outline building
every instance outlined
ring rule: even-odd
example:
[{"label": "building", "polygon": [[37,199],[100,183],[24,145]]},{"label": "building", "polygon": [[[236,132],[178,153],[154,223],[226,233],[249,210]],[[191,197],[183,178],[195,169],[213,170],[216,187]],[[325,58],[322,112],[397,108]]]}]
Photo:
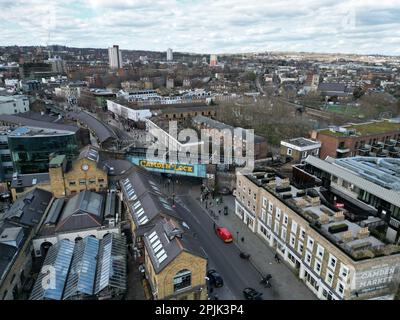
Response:
[{"label": "building", "polygon": [[65,61],[60,58],[59,56],[56,56],[52,58],[49,58],[46,62],[50,64],[51,66],[51,71],[58,74],[65,74]]},{"label": "building", "polygon": [[319,150],[321,146],[320,142],[301,137],[299,138],[295,138],[284,141],[281,141],[280,151],[280,155],[283,157],[292,159],[294,162],[298,163],[304,160],[308,155],[312,155],[317,156],[319,155]]},{"label": "building", "polygon": [[182,224],[180,225],[171,219],[160,219],[149,231],[144,234],[145,252],[145,264],[146,274],[152,290],[153,297],[158,300],[207,300],[207,286],[205,278],[207,267],[207,259],[199,244],[197,239],[192,236]]},{"label": "building", "polygon": [[4,214],[0,221],[0,300],[9,300],[21,298],[26,291],[32,264],[32,240],[39,230],[48,211],[52,197],[51,193],[37,188],[16,201]]},{"label": "building", "polygon": [[329,156],[335,158],[341,158],[359,155],[363,156],[396,157],[400,157],[400,122],[396,119],[387,120],[373,121],[365,123],[350,124],[339,127],[333,127],[324,129],[314,130],[311,135],[311,139],[321,141],[320,158],[324,159]]},{"label": "building", "polygon": [[121,196],[127,212],[127,217],[130,222],[134,243],[135,254],[138,260],[144,264],[146,278],[150,285],[154,299],[207,299],[207,288],[205,279],[206,273],[207,259],[201,250],[198,240],[192,232],[188,229],[187,225],[177,211],[173,209],[171,202],[161,190],[156,181],[154,176],[144,169],[134,166],[130,172],[119,183],[121,190]]},{"label": "building", "polygon": [[327,300],[356,299],[392,299],[398,289],[400,277],[400,246],[392,244],[386,244],[382,238],[375,235],[381,221],[372,216],[364,217],[361,221],[354,218],[355,213],[348,206],[349,210],[337,207],[327,199],[325,190],[318,186],[305,188],[297,187],[271,169],[244,175],[238,173],[235,195],[236,214],[251,230],[259,235],[298,275],[315,294],[318,298]]},{"label": "building", "polygon": [[[202,115],[196,115],[192,120],[193,125],[199,130],[205,130],[211,136],[213,143],[219,143],[221,138],[224,131],[230,132],[231,138],[232,147],[234,150],[239,148],[244,152],[246,149],[246,145],[248,137],[245,133],[244,129],[239,127],[235,128],[231,126]],[[254,159],[265,159],[267,155],[267,144],[266,139],[258,135],[254,135]],[[222,149],[221,152],[224,152],[222,143],[221,145]]]},{"label": "building", "polygon": [[166,81],[166,88],[169,89],[173,89],[174,87],[174,79],[172,78],[167,78]]},{"label": "building", "polygon": [[170,48],[168,48],[167,51],[167,61],[173,61],[173,50]]},{"label": "building", "polygon": [[332,193],[338,203],[347,203],[350,205],[362,208],[364,214],[368,213],[378,218],[382,219],[382,231],[385,235],[385,239],[394,243],[399,243],[400,237],[400,159],[390,158],[362,157],[353,157],[341,159],[336,159],[329,157],[323,160],[310,156],[305,161],[305,165],[294,168],[294,175],[299,183],[305,180],[309,180],[309,175],[315,180],[321,181],[322,185]]},{"label": "building", "polygon": [[[102,194],[85,190],[69,198],[62,198],[54,199],[42,227],[33,241],[34,253],[36,257],[45,256],[50,247],[62,240],[67,239],[72,242],[78,241],[88,236],[91,236],[101,240],[107,234],[113,233],[120,234],[120,230],[119,226],[120,216],[115,200],[116,194],[112,190],[106,194]],[[114,209],[106,211],[107,203],[114,203]]]},{"label": "building", "polygon": [[[127,263],[126,242],[124,236],[114,234],[107,234],[101,239],[94,238],[89,236],[75,242],[65,239],[62,240],[50,248],[44,261],[42,269],[36,281],[29,300],[78,300],[91,299],[102,300],[106,299],[110,300],[121,299],[124,295],[127,289],[127,272],[126,267]],[[49,266],[53,267],[55,271],[55,283],[54,287],[45,288],[42,284],[45,279]]]},{"label": "building", "polygon": [[10,188],[13,201],[14,201],[34,189],[38,188],[52,192],[49,174],[45,172],[44,173],[24,174],[19,174],[16,172],[12,175]]},{"label": "building", "polygon": [[108,186],[108,169],[102,164],[98,150],[89,146],[82,150],[78,158],[69,163],[68,162],[65,155],[60,155],[56,156],[50,160],[49,169],[49,174],[51,187],[54,197],[58,198],[68,196],[85,190],[89,190],[97,192],[102,192],[107,190]]},{"label": "building", "polygon": [[318,92],[320,92],[322,96],[324,96],[326,100],[342,100],[347,98],[351,98],[353,95],[353,89],[346,86],[346,84],[342,83],[320,83],[318,86]]},{"label": "building", "polygon": [[9,150],[8,143],[8,135],[9,131],[8,127],[1,127],[0,130],[0,181],[9,181],[12,179],[13,171],[13,166],[10,149]]},{"label": "building", "polygon": [[120,50],[118,45],[114,45],[113,47],[108,48],[109,63],[109,67],[112,69],[118,69],[122,68],[123,65],[122,60],[122,54]]},{"label": "building", "polygon": [[216,54],[211,54],[210,57],[210,66],[216,66],[218,65],[217,56]]},{"label": "building", "polygon": [[3,115],[9,115],[27,112],[30,110],[29,105],[29,100],[26,96],[20,95],[13,95],[11,96],[0,96],[0,114]]},{"label": "building", "polygon": [[29,127],[20,127],[8,134],[8,143],[14,168],[14,172],[25,174],[48,172],[50,156],[52,153],[57,154],[65,154],[69,160],[77,155],[79,148],[76,133],[78,128],[72,127],[74,131],[60,125],[64,129],[53,129]]}]

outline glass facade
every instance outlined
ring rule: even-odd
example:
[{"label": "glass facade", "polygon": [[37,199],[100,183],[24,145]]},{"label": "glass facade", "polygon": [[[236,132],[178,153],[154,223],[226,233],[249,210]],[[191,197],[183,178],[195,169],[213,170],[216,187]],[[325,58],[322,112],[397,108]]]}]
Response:
[{"label": "glass facade", "polygon": [[49,157],[51,153],[61,154],[65,154],[69,159],[77,155],[79,150],[77,140],[75,134],[69,133],[70,134],[56,135],[24,136],[9,136],[8,141],[15,172],[24,174],[46,172],[48,172],[49,164]]}]

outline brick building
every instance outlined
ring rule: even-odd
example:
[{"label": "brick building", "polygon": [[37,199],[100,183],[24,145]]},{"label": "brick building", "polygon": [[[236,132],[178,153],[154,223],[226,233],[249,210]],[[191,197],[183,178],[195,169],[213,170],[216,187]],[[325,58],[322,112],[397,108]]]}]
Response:
[{"label": "brick building", "polygon": [[341,158],[359,155],[365,156],[400,157],[400,121],[393,119],[389,120],[373,121],[366,123],[344,125],[340,127],[334,127],[325,129],[315,130],[311,133],[311,138],[321,142],[320,158],[324,159],[328,156],[335,158]]}]

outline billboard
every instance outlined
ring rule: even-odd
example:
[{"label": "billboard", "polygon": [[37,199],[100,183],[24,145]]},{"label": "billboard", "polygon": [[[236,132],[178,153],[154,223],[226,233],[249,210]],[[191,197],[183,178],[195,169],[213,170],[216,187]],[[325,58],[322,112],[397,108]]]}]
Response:
[{"label": "billboard", "polygon": [[206,164],[192,164],[174,163],[170,163],[148,160],[143,158],[131,156],[127,156],[127,160],[150,171],[188,176],[199,177],[203,178],[207,177],[206,172]]}]

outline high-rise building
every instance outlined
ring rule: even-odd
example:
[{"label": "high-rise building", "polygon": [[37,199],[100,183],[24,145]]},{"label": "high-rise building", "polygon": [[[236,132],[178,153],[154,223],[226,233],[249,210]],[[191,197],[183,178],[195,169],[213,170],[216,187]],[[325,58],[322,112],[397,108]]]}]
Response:
[{"label": "high-rise building", "polygon": [[211,54],[210,57],[210,66],[217,66],[218,62],[217,59],[217,55],[215,54]]},{"label": "high-rise building", "polygon": [[109,65],[111,69],[118,69],[122,68],[122,55],[118,45],[114,45],[113,47],[108,48],[109,58]]},{"label": "high-rise building", "polygon": [[167,61],[173,61],[173,52],[171,48],[168,48],[167,51]]}]

